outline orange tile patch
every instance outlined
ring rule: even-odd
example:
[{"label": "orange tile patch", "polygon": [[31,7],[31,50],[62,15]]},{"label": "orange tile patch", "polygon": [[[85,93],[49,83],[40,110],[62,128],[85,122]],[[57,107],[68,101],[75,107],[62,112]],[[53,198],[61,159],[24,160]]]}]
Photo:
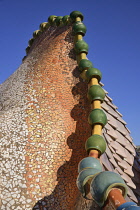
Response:
[{"label": "orange tile patch", "polygon": [[[85,153],[84,144],[86,140],[90,135],[91,130],[87,120],[90,107],[88,101],[86,100],[87,89],[87,85],[79,80],[79,74],[74,54],[74,51],[70,57],[69,54],[70,50],[73,51],[73,38],[71,34],[71,26],[67,31],[62,28],[58,29],[50,38],[50,43],[46,42],[46,38],[40,42],[34,51],[35,55],[38,59],[34,66],[30,66],[33,70],[27,74],[26,84],[29,91],[26,91],[27,107],[26,111],[27,115],[26,120],[28,127],[28,143],[26,147],[26,169],[28,172],[25,176],[28,184],[27,189],[31,198],[34,200],[34,204],[56,209],[73,209],[78,195],[79,195],[76,184],[78,162],[86,155]],[[55,200],[52,202],[51,197]],[[42,52],[40,57],[40,51]],[[74,90],[77,93],[73,93]]]}]

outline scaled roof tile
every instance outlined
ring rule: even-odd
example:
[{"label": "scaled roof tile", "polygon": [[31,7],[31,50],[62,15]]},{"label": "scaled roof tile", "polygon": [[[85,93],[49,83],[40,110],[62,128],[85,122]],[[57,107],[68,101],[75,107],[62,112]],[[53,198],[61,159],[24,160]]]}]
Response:
[{"label": "scaled roof tile", "polygon": [[104,110],[109,111],[108,105],[104,102],[101,104],[101,106]]},{"label": "scaled roof tile", "polygon": [[136,185],[132,182],[131,178],[125,173],[124,173],[121,175],[123,179],[127,182],[127,185],[134,189],[136,189]]},{"label": "scaled roof tile", "polygon": [[134,147],[135,147],[133,143],[133,140],[131,136],[127,134],[126,135],[125,137],[131,142]]},{"label": "scaled roof tile", "polygon": [[125,162],[126,168],[125,170],[124,168],[124,172],[127,173],[130,177],[134,177],[134,174],[132,170],[132,166],[130,166],[127,162],[123,161],[121,162]]},{"label": "scaled roof tile", "polygon": [[130,135],[131,132],[127,127],[126,125],[126,129]]},{"label": "scaled roof tile", "polygon": [[127,150],[125,150],[126,155],[127,157],[123,159],[125,160],[131,165],[133,165],[134,161],[134,156],[131,155],[133,154],[129,154],[131,153]]},{"label": "scaled roof tile", "polygon": [[114,141],[108,134],[104,132],[103,135],[107,143],[110,144],[110,142]]},{"label": "scaled roof tile", "polygon": [[120,161],[122,161],[121,157],[119,155],[115,154],[113,154],[113,156],[117,162]]},{"label": "scaled roof tile", "polygon": [[116,152],[112,147],[110,144],[108,146],[112,153],[115,154],[116,154]]},{"label": "scaled roof tile", "polygon": [[103,87],[104,85],[100,80],[99,84]]},{"label": "scaled roof tile", "polygon": [[102,89],[104,90],[105,94],[109,94],[108,93],[103,87]]},{"label": "scaled roof tile", "polygon": [[117,109],[116,111],[122,118],[123,116]]},{"label": "scaled roof tile", "polygon": [[114,150],[115,148],[116,153],[120,155],[121,157],[126,158],[127,157],[125,152],[125,148],[120,145],[117,141],[115,141],[113,142],[110,143],[111,148],[112,146]]},{"label": "scaled roof tile", "polygon": [[[109,107],[109,111],[108,112],[113,116],[116,118],[119,116],[116,112],[116,110],[113,110],[115,109],[110,106]],[[110,102],[107,102],[107,104],[111,104],[112,105]]]},{"label": "scaled roof tile", "polygon": [[114,171],[114,167],[113,166],[108,159],[107,155],[104,153],[101,157],[101,161],[106,169],[110,171]]},{"label": "scaled roof tile", "polygon": [[[136,149],[136,145],[132,142],[131,142],[134,148]],[[132,138],[132,140],[133,140],[133,139]]]},{"label": "scaled roof tile", "polygon": [[118,166],[114,158],[111,158],[110,161],[114,167],[115,168]]},{"label": "scaled roof tile", "polygon": [[124,124],[124,125],[128,124],[118,115],[117,120],[118,120]]},{"label": "scaled roof tile", "polygon": [[[118,165],[115,169],[115,172],[121,175],[121,177],[124,173],[120,167]],[[126,180],[125,179],[125,181],[126,181]],[[127,179],[127,181],[128,181],[128,180]]]},{"label": "scaled roof tile", "polygon": [[107,95],[106,95],[110,102],[111,101],[112,103],[113,99],[112,98]]},{"label": "scaled roof tile", "polygon": [[[107,123],[104,128],[105,130],[109,130],[110,129],[110,125]],[[107,113],[107,115],[108,115],[108,114]]]},{"label": "scaled roof tile", "polygon": [[[131,199],[132,201],[137,202],[137,199],[133,191],[135,188],[135,194],[137,191],[136,184],[137,182],[139,186],[140,184],[140,178],[139,180],[140,172],[140,160],[138,163],[138,156],[134,156],[136,155],[135,150],[135,145],[133,144],[133,140],[131,136],[130,137],[130,132],[128,128],[126,126],[126,122],[121,118],[122,114],[118,112],[117,108],[111,101],[113,100],[109,97],[107,95],[103,105],[102,106],[103,110],[104,109],[107,116],[108,122],[103,130],[103,135],[108,145],[105,154],[106,154],[102,159],[103,165],[107,170],[111,170],[113,166],[115,172],[120,174],[126,183],[129,188],[129,194],[127,200]],[[137,196],[139,193],[138,191]],[[132,188],[133,190],[130,189]]]},{"label": "scaled roof tile", "polygon": [[116,160],[118,164],[122,169],[123,171],[129,175],[129,176],[134,177],[134,174],[132,170],[132,166],[128,164],[125,160],[122,160],[122,159],[119,155],[115,154],[113,154],[113,156]]},{"label": "scaled roof tile", "polygon": [[[108,125],[108,127],[107,134],[111,136],[113,139],[117,139],[117,136],[113,128],[111,127],[113,126]],[[108,124],[109,124],[109,123],[108,122]]]},{"label": "scaled roof tile", "polygon": [[113,155],[108,146],[109,145],[107,145],[105,153],[106,153],[109,159],[113,158]]},{"label": "scaled roof tile", "polygon": [[106,95],[104,99],[105,102],[109,102],[109,100]]},{"label": "scaled roof tile", "polygon": [[123,136],[120,132],[116,131],[115,131],[117,135],[117,137],[116,141],[121,144],[121,145],[126,146],[127,142],[126,144],[126,140],[124,136],[124,134]]},{"label": "scaled roof tile", "polygon": [[117,109],[119,108],[115,105],[109,100],[107,102],[108,106],[112,107],[115,111],[117,114],[116,109]]},{"label": "scaled roof tile", "polygon": [[125,148],[131,152],[135,157],[136,153],[135,149],[132,144],[128,143],[127,143],[125,147]]},{"label": "scaled roof tile", "polygon": [[117,130],[123,134],[125,136],[127,133],[125,127],[121,122],[117,120],[117,127],[118,125]]},{"label": "scaled roof tile", "polygon": [[108,123],[109,124],[116,129],[117,129],[117,124],[116,119],[111,115],[109,114],[107,115]]},{"label": "scaled roof tile", "polygon": [[117,150],[116,151],[117,154],[121,156],[122,156],[123,159],[127,158],[126,151],[122,146],[121,148],[121,152],[119,149]]}]

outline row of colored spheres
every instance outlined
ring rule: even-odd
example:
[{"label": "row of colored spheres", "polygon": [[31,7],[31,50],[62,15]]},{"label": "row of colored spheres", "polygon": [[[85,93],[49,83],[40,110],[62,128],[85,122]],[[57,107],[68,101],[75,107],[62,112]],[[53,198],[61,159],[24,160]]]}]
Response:
[{"label": "row of colored spheres", "polygon": [[[78,66],[82,76],[89,84],[92,79],[92,78],[96,78],[98,80],[98,84],[94,85],[91,85],[88,90],[87,96],[90,102],[92,103],[97,100],[101,102],[102,103],[103,102],[105,97],[105,93],[101,86],[99,85],[102,75],[99,69],[94,68],[92,62],[86,59],[81,59],[79,63],[78,61]],[[98,135],[94,134],[96,135],[93,135],[87,140],[86,145],[86,149],[88,153],[92,149],[98,150],[100,154],[100,155],[104,153],[106,148],[106,144],[105,141],[102,136]],[[98,124],[102,125],[103,128],[107,122],[107,118],[106,115],[102,109],[93,109],[89,116],[89,124],[92,126],[96,125],[94,124]],[[88,44],[82,39],[78,40],[77,40],[75,44],[75,51],[78,56],[80,53],[84,53],[87,54],[88,52]],[[83,23],[79,21],[78,21],[73,24],[73,30],[75,34],[75,35],[80,34],[83,36],[85,35],[86,29]],[[84,74],[84,78],[83,76]]]},{"label": "row of colored spheres", "polygon": [[[92,63],[89,60],[85,59],[81,59],[79,63],[79,68],[81,72],[85,71],[85,75],[84,77],[89,84],[92,78],[97,78],[98,82],[99,83],[101,79],[101,75],[102,77],[100,70],[93,68],[93,67]],[[88,153],[92,149],[98,150],[100,154],[100,155],[104,153],[106,148],[106,144],[105,141],[102,136],[94,134],[87,140],[86,145],[86,149]],[[103,110],[101,109],[93,109],[90,114],[88,120],[90,125],[93,126],[97,124],[103,125],[101,126],[104,127],[107,122],[107,118]],[[105,93],[104,91],[99,84],[98,85],[91,85],[88,90],[87,96],[90,102],[92,103],[97,100],[101,102],[102,103],[105,97]]]},{"label": "row of colored spheres", "polygon": [[[88,190],[87,192],[86,183],[90,184],[90,191],[93,198],[99,206],[103,206],[107,198],[108,193],[112,186],[117,186],[123,189],[123,195],[127,195],[127,189],[125,184],[121,176],[113,172],[102,171],[102,166],[98,158],[105,152],[106,148],[106,143],[103,137],[99,134],[93,133],[93,135],[88,138],[85,145],[85,148],[88,154],[92,151],[98,150],[98,154],[97,158],[91,156],[85,158],[81,160],[78,166],[78,172],[79,174],[77,178],[77,188],[82,192],[83,197],[87,198]],[[92,62],[86,59],[83,59],[81,55],[80,62],[77,58],[78,67],[81,72],[81,77],[89,83],[89,87],[87,96],[92,105],[96,100],[100,103],[104,102],[105,95],[104,91],[99,84],[102,76],[100,70],[94,68]],[[106,115],[99,105],[99,108],[95,108],[94,105],[88,119],[90,125],[91,125],[93,129],[95,125],[100,126],[103,128],[107,122],[107,118]],[[75,43],[75,50],[77,57],[83,53],[87,55],[88,51],[88,45],[80,36],[80,39],[77,39]],[[80,35],[84,36],[86,32],[86,29],[83,23],[77,17],[77,21],[73,25],[73,31],[76,35]],[[92,81],[94,77],[96,80],[95,85]]]},{"label": "row of colored spheres", "polygon": [[[50,27],[48,26],[59,26],[68,25],[70,23],[74,22],[77,16],[77,10],[76,12],[75,10],[76,14],[72,13],[69,15],[62,16],[58,16],[52,15],[48,17],[48,22],[45,22],[41,23],[39,27],[40,29],[33,32],[33,38],[31,38],[28,42],[28,47],[26,49],[26,53],[27,55],[35,39],[36,38],[44,31]],[[86,28],[84,24],[82,24],[81,27],[81,32],[85,33],[86,32]],[[78,14],[83,21],[83,17],[82,13],[78,12]],[[77,30],[76,27],[75,30]]]}]

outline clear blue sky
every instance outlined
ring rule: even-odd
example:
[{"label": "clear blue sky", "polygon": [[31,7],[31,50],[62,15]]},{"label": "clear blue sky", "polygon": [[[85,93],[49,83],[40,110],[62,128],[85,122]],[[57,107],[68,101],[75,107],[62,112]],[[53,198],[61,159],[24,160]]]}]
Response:
[{"label": "clear blue sky", "polygon": [[113,99],[114,104],[118,106],[118,111],[123,114],[123,119],[127,122],[127,126],[131,131],[131,135],[133,138],[136,145],[140,145],[140,93],[139,95],[140,87],[140,0],[89,0],[85,1],[81,0],[74,1],[74,0],[67,1],[59,0],[55,1],[41,0],[0,0],[0,25],[1,29],[0,36],[0,47],[1,51],[0,56],[0,83],[1,83],[18,68],[21,63],[21,61],[25,54],[25,49],[30,38],[32,38],[32,33],[39,28],[39,24],[47,21],[48,16],[53,15],[62,16],[70,14],[71,11],[78,10],[82,12],[85,17],[84,22],[87,27],[87,33],[84,39],[88,43],[90,48],[88,58],[93,62],[95,67],[100,69],[103,73],[103,77],[102,81],[105,85],[105,89],[109,92],[109,96]]}]

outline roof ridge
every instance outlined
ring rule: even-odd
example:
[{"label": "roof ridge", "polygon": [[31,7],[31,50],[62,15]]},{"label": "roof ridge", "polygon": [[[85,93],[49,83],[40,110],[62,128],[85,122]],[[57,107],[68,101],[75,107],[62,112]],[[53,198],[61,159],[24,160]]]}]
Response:
[{"label": "roof ridge", "polygon": [[44,22],[39,25],[39,29],[34,31],[33,34],[33,36],[30,40],[29,38],[28,45],[25,50],[26,51],[26,55],[23,57],[22,61],[24,61],[26,57],[27,57],[29,52],[30,52],[30,48],[31,48],[35,40],[36,39],[45,31],[49,29],[52,25],[53,27],[55,26],[57,28],[61,26],[65,26],[70,24],[70,22],[71,24],[73,20],[71,19],[70,15],[60,16],[58,16],[52,15],[48,17],[48,22]]}]

